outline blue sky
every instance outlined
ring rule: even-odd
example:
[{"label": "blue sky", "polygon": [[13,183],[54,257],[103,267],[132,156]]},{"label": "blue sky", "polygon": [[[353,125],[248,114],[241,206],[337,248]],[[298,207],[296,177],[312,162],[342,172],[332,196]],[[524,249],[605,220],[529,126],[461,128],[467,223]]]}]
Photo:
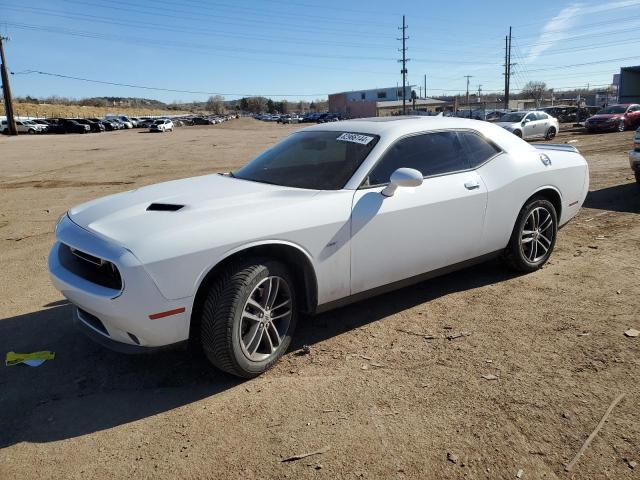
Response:
[{"label": "blue sky", "polygon": [[[153,98],[168,102],[202,100],[217,92],[230,99],[246,95],[262,95],[292,100],[320,98],[331,92],[392,86],[401,81],[398,49],[402,14],[407,16],[408,31],[409,83],[420,85],[427,74],[427,95],[464,93],[468,74],[472,90],[488,92],[503,90],[504,38],[512,24],[514,74],[511,88],[517,90],[529,80],[541,80],[556,88],[608,84],[621,65],[640,65],[640,0],[562,2],[543,0],[533,2],[495,1],[402,1],[274,0],[268,1],[246,0],[155,0],[151,2],[120,0],[0,0],[0,33],[12,37],[6,48],[14,95],[87,97],[92,96],[133,96]],[[199,92],[195,93],[156,91],[93,83],[23,72],[40,71],[104,81]]]}]

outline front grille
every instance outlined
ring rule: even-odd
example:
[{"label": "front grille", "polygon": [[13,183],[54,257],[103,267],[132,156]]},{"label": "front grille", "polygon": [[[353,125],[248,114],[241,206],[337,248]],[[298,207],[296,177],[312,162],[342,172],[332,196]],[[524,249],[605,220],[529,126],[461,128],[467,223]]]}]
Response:
[{"label": "front grille", "polygon": [[61,264],[70,271],[86,280],[104,287],[116,290],[122,290],[122,281],[119,270],[113,263],[77,249],[70,247],[65,244],[61,244],[59,251],[59,259]]},{"label": "front grille", "polygon": [[108,332],[104,325],[99,318],[89,313],[82,309],[78,308],[78,316],[80,320],[107,336],[109,336]]}]

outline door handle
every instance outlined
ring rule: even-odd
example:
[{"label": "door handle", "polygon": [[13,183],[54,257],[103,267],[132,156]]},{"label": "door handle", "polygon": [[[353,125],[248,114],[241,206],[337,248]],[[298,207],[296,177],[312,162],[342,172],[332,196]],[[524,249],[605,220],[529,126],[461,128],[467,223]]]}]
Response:
[{"label": "door handle", "polygon": [[471,190],[478,189],[480,186],[479,182],[476,180],[472,180],[464,183],[465,188],[469,190]]}]

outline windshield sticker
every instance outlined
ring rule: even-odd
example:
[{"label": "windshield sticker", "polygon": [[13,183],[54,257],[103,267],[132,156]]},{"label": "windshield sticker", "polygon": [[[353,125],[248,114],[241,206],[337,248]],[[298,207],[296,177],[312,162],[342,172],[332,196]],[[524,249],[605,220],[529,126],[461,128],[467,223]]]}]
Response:
[{"label": "windshield sticker", "polygon": [[360,134],[352,133],[343,133],[335,140],[350,142],[365,145],[369,144],[375,137]]}]

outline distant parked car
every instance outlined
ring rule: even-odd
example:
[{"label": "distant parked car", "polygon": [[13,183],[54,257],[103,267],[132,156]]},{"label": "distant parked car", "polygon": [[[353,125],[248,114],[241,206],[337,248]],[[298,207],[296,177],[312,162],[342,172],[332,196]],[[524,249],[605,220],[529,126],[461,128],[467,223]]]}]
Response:
[{"label": "distant parked car", "polygon": [[105,118],[109,120],[113,120],[117,121],[123,125],[123,128],[132,129],[134,126],[132,122],[127,116],[121,115],[107,115]]},{"label": "distant parked car", "polygon": [[640,105],[636,104],[619,104],[606,107],[587,119],[585,122],[585,127],[589,133],[600,131],[622,131],[640,126]]},{"label": "distant parked car", "polygon": [[174,126],[172,121],[168,119],[159,119],[154,122],[150,127],[150,132],[160,132],[173,131]]},{"label": "distant parked car", "polygon": [[[40,133],[40,129],[35,125],[26,124],[21,121],[16,121],[16,127],[18,133],[22,133],[33,134]],[[3,120],[0,124],[0,133],[6,133],[8,130],[8,124],[7,120]]]},{"label": "distant parked car", "polygon": [[207,125],[211,124],[210,120],[206,118],[200,117],[193,117],[192,121],[193,123],[193,125]]},{"label": "distant parked car", "polygon": [[631,168],[635,175],[636,182],[640,185],[640,128],[638,128],[635,133],[634,144],[633,149],[629,153],[629,159]]},{"label": "distant parked car", "polygon": [[90,129],[90,132],[100,133],[104,131],[105,131],[105,129],[104,125],[100,122],[93,121],[88,119],[73,119],[77,122],[84,125],[89,125]]},{"label": "distant parked car", "polygon": [[50,126],[48,122],[42,119],[35,119],[32,121],[44,127],[42,133],[49,133],[49,128]]},{"label": "distant parked car", "polygon": [[45,133],[47,129],[48,128],[44,126],[31,120],[22,120],[22,123],[25,128],[35,128],[36,132],[36,133],[40,134],[41,133]]},{"label": "distant parked car", "polygon": [[140,128],[150,128],[150,126],[157,120],[153,118],[144,118],[146,119],[141,119],[141,120],[138,124]]},{"label": "distant parked car", "polygon": [[82,134],[90,132],[90,125],[82,124],[75,120],[71,119],[64,119],[61,123],[64,128],[64,133],[80,133]]},{"label": "distant parked car", "polygon": [[502,116],[507,112],[503,110],[495,110],[488,112],[485,116],[485,120],[489,122],[495,122],[499,121]]},{"label": "distant parked car", "polygon": [[504,114],[496,124],[511,132],[515,135],[526,140],[534,138],[543,138],[547,140],[553,139],[559,131],[559,121],[542,111],[520,111]]},{"label": "distant parked car", "polygon": [[112,131],[115,129],[113,124],[109,121],[103,119],[95,118],[90,118],[87,120],[101,124],[104,128],[105,131]]}]

